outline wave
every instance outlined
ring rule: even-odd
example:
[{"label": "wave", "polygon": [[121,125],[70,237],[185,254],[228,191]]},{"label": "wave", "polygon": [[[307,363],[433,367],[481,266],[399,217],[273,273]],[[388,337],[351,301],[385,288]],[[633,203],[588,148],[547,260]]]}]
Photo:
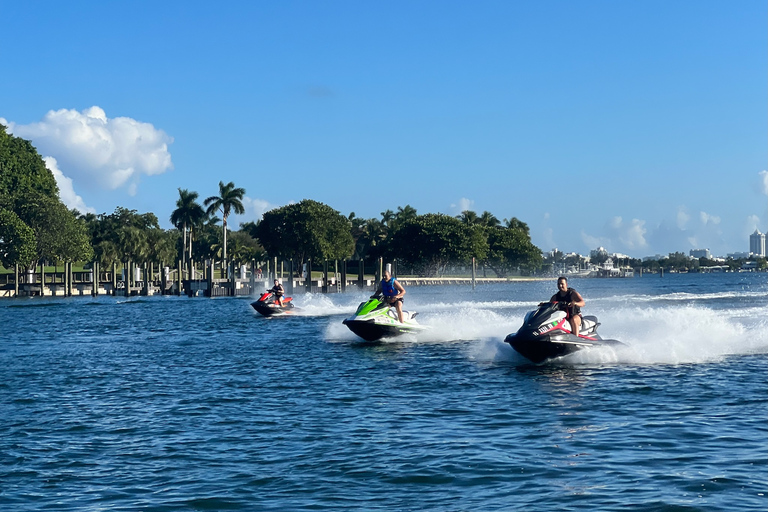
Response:
[{"label": "wave", "polygon": [[[599,317],[602,325],[600,330],[603,337],[621,340],[626,346],[606,347],[583,350],[558,360],[553,364],[604,364],[608,363],[649,365],[664,364],[692,364],[712,362],[734,355],[768,354],[768,340],[765,335],[768,322],[764,314],[764,308],[749,308],[745,311],[736,310],[723,312],[700,306],[686,306],[665,309],[619,308],[603,312]],[[520,362],[521,358],[503,341],[503,337],[483,340],[469,352],[470,358],[479,360]]]}]

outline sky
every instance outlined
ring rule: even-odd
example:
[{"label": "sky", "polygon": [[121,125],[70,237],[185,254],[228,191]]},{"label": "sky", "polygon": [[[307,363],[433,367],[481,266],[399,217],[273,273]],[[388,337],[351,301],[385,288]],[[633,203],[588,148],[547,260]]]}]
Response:
[{"label": "sky", "polygon": [[245,188],[245,215],[231,217],[230,226],[259,219],[264,211],[305,199],[322,201],[345,215],[370,218],[409,204],[421,213],[459,214],[462,210],[489,211],[501,220],[516,217],[529,225],[532,240],[540,249],[587,254],[598,247],[636,257],[707,248],[716,256],[749,251],[749,233],[768,231],[768,9],[764,0],[534,1],[280,1],[56,2],[0,0],[4,40],[0,50],[0,120],[12,134],[32,141],[56,177],[64,203],[83,212],[112,213],[117,206],[156,214],[165,229],[181,188],[197,192],[201,201],[218,193],[219,181]]}]

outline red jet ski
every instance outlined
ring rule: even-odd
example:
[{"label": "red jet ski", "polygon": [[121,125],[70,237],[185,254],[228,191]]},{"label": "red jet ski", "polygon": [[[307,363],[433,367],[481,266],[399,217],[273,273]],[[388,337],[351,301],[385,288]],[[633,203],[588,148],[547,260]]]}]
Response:
[{"label": "red jet ski", "polygon": [[295,308],[291,297],[282,297],[282,307],[276,301],[275,293],[267,291],[258,300],[251,303],[251,305],[256,311],[265,316],[278,316],[291,313]]}]

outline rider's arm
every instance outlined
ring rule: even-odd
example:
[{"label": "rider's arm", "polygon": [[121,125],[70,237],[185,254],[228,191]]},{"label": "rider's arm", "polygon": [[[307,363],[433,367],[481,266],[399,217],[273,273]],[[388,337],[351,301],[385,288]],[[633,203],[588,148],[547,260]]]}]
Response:
[{"label": "rider's arm", "polygon": [[394,284],[395,289],[398,291],[394,298],[400,298],[404,296],[406,292],[405,291],[405,290],[402,286],[398,281],[395,281]]},{"label": "rider's arm", "polygon": [[577,300],[572,302],[571,304],[580,308],[585,306],[585,302],[583,298],[578,292],[574,290],[573,292],[574,296]]}]

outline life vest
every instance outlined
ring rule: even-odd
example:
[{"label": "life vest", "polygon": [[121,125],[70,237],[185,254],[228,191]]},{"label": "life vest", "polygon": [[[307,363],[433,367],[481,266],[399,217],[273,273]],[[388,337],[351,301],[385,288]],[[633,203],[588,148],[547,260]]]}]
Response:
[{"label": "life vest", "polygon": [[393,276],[389,281],[382,279],[381,284],[382,294],[387,297],[394,297],[399,292],[395,289],[394,282],[395,284],[395,279]]},{"label": "life vest", "polygon": [[[552,297],[551,301],[556,301],[567,302],[572,303],[576,301],[574,295],[575,290],[572,288],[568,288],[564,294],[559,291]],[[570,318],[581,313],[580,307],[573,305],[569,307],[563,307],[563,309],[567,314],[567,318],[571,319]]]}]

